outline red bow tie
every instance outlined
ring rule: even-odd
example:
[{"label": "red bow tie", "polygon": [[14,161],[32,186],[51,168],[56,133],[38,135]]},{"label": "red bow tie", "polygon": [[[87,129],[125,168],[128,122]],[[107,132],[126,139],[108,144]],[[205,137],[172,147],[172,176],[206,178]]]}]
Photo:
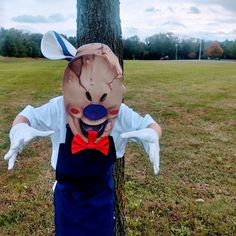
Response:
[{"label": "red bow tie", "polygon": [[103,154],[108,155],[109,147],[109,140],[107,136],[102,137],[102,138],[95,143],[96,138],[97,136],[97,132],[95,131],[90,130],[89,132],[88,130],[88,143],[87,143],[83,140],[79,134],[76,134],[73,139],[71,148],[72,154],[74,154],[80,151],[87,149],[94,149],[98,150],[103,153]]}]

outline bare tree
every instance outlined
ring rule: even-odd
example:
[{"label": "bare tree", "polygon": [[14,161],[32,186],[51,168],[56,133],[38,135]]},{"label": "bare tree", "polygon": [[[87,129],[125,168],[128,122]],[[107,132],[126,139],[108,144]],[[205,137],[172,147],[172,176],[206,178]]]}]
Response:
[{"label": "bare tree", "polygon": [[[118,57],[122,66],[123,66],[123,50],[121,29],[120,18],[120,4],[119,0],[77,0],[77,40],[78,46],[88,43],[98,42],[103,43],[109,46]],[[115,167],[114,173],[115,187],[115,204],[116,202],[115,211],[116,209],[115,218],[115,230],[114,235],[118,235],[120,236],[125,235],[125,216],[124,212],[125,206],[124,183],[124,158],[117,160]]]}]

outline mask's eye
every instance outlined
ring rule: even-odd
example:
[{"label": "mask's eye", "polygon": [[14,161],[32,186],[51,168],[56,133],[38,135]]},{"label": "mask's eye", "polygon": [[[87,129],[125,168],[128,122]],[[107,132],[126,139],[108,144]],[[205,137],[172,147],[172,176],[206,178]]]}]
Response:
[{"label": "mask's eye", "polygon": [[100,102],[102,102],[106,99],[107,95],[106,93],[102,95],[100,99]]},{"label": "mask's eye", "polygon": [[90,101],[92,101],[92,98],[89,92],[87,91],[85,94],[87,99]]}]

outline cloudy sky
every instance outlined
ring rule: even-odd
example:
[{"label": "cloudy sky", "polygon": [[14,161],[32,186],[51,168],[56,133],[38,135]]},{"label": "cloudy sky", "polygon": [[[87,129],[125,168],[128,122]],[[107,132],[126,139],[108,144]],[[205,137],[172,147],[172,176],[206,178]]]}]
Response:
[{"label": "cloudy sky", "polygon": [[[222,41],[226,39],[232,40],[236,39],[236,0],[120,0],[121,21],[122,27],[123,37],[129,37],[137,34],[142,40],[151,35],[162,32],[172,32],[181,37],[194,37]],[[44,33],[49,30],[53,30],[68,35],[74,36],[76,31],[76,0],[0,0],[0,27],[9,28],[14,27],[14,28],[27,30],[31,32],[37,32]]]}]

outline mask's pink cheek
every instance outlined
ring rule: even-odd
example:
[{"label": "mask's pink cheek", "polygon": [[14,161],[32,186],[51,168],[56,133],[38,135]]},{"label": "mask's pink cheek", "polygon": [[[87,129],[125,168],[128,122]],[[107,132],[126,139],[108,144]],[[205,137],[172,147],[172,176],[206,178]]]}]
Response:
[{"label": "mask's pink cheek", "polygon": [[117,109],[113,109],[115,110],[111,110],[110,109],[109,114],[113,116],[118,114],[119,112],[119,110]]},{"label": "mask's pink cheek", "polygon": [[70,113],[76,115],[80,113],[80,110],[76,108],[71,108],[70,111]]},{"label": "mask's pink cheek", "polygon": [[79,118],[81,114],[81,110],[77,108],[71,107],[73,108],[69,108],[68,111],[70,115],[74,117]]}]

